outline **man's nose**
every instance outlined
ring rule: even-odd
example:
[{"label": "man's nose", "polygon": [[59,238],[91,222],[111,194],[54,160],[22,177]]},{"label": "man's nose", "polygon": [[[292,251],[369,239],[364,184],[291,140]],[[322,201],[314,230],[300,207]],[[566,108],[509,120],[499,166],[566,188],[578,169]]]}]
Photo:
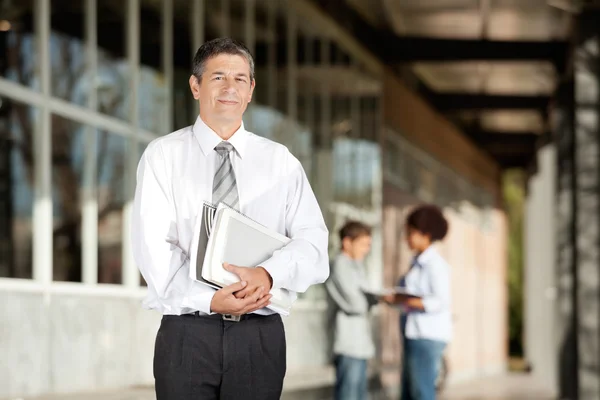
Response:
[{"label": "man's nose", "polygon": [[234,84],[231,80],[227,79],[228,80],[225,80],[223,87],[223,91],[229,93],[233,92],[235,90],[234,85]]}]

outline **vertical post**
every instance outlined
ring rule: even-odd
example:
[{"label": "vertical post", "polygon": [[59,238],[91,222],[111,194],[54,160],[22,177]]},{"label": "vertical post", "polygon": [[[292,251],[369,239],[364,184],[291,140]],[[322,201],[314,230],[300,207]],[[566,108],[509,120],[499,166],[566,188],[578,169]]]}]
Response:
[{"label": "vertical post", "polygon": [[204,29],[205,27],[205,0],[193,0],[193,6],[191,16],[192,40],[192,54],[195,54],[199,47],[204,43],[205,39]]},{"label": "vertical post", "polygon": [[[313,137],[314,142],[315,130],[315,113],[313,97],[313,86],[310,82],[306,82],[301,86],[304,88],[305,104],[304,108],[306,124]],[[313,66],[315,60],[313,42],[314,38],[310,35],[306,35],[304,43],[305,53],[305,65],[309,66]]]},{"label": "vertical post", "polygon": [[[205,40],[205,0],[192,0],[191,27],[192,35],[191,39],[192,47],[191,53],[193,57]],[[192,104],[193,115],[197,116],[199,109],[198,102],[191,98]]]},{"label": "vertical post", "polygon": [[221,34],[224,38],[231,35],[230,25],[231,7],[230,0],[221,0],[221,8],[222,6],[221,13]]},{"label": "vertical post", "polygon": [[289,120],[294,124],[298,122],[297,109],[297,98],[298,96],[297,85],[297,16],[293,7],[287,7],[287,44],[286,48],[287,52],[287,112]]},{"label": "vertical post", "polygon": [[[356,144],[360,143],[359,141],[362,135],[361,124],[361,99],[359,94],[355,90],[349,94],[350,100],[351,137]],[[368,168],[364,168],[365,164],[360,156],[361,150],[361,146],[356,146],[351,154],[351,160],[348,168],[350,176],[351,182],[358,184],[364,175],[368,175],[370,171]],[[352,56],[351,63],[351,69],[358,69],[358,61]],[[356,88],[357,85],[349,85],[347,86]]]},{"label": "vertical post", "polygon": [[[330,86],[328,82],[322,82],[321,85],[320,117],[321,115],[319,138],[317,142],[316,155],[316,163],[319,174],[319,178],[316,184],[316,190],[321,209],[323,213],[326,223],[330,230],[333,230],[334,224],[334,215],[331,209],[334,194],[333,189],[333,171],[334,167],[333,158],[333,150],[331,134],[332,114],[332,110]],[[330,68],[331,56],[329,39],[325,37],[321,39],[320,47],[321,57],[321,68],[327,70]]]},{"label": "vertical post", "polygon": [[[322,147],[327,148],[331,148],[331,111],[331,95],[328,81],[321,84],[321,139]],[[331,66],[330,62],[331,56],[329,41],[327,38],[323,38],[321,42],[321,46],[320,50],[321,54],[321,67],[326,70],[330,68]]]},{"label": "vertical post", "polygon": [[269,82],[268,89],[268,104],[270,108],[275,109],[277,108],[277,90],[278,86],[277,71],[277,30],[276,26],[277,10],[277,1],[267,1],[268,12],[267,19],[268,40],[267,73]]},{"label": "vertical post", "polygon": [[600,12],[585,9],[578,18],[577,41],[574,60],[575,91],[574,96],[574,134],[576,157],[574,157],[576,176],[576,200],[574,204],[575,210],[577,264],[575,270],[576,294],[574,309],[578,311],[575,317],[577,324],[578,365],[579,399],[600,399],[600,271],[598,267],[600,263],[600,96],[600,28],[598,24]]},{"label": "vertical post", "polygon": [[[33,210],[33,275],[35,280],[45,285],[51,284],[53,274],[53,239],[51,173],[52,169],[51,154],[51,134],[50,113],[47,101],[40,107],[34,135],[34,146],[35,150],[34,167],[35,192]],[[51,84],[49,47],[50,43],[50,5],[49,0],[36,0],[35,7],[35,29],[38,40],[38,62],[41,91],[44,97],[49,101]]]},{"label": "vertical post", "polygon": [[556,106],[553,111],[554,127],[554,133],[556,140],[558,162],[557,166],[556,197],[557,223],[556,227],[557,241],[557,274],[556,279],[558,292],[557,301],[557,345],[558,349],[557,362],[560,367],[559,382],[559,398],[568,399],[578,399],[578,386],[577,315],[576,305],[577,295],[576,284],[577,254],[576,250],[577,228],[577,211],[575,205],[577,201],[576,191],[577,183],[577,174],[575,169],[576,149],[575,143],[573,110],[574,97],[573,78],[568,79],[558,85],[555,95],[556,100]]},{"label": "vertical post", "polygon": [[[140,52],[140,0],[128,0],[127,15],[127,53],[130,77],[130,123],[132,127],[129,140],[130,151],[129,155],[137,155],[138,150],[137,139],[139,127],[139,74]],[[123,215],[123,234],[122,241],[123,245],[122,260],[122,268],[123,284],[129,288],[137,288],[140,284],[139,272],[133,260],[131,242],[130,238],[131,226],[131,215],[132,199],[135,188],[135,174],[137,167],[138,156],[127,157],[125,183],[126,187],[127,199],[124,206]]]},{"label": "vertical post", "polygon": [[[87,126],[85,130],[85,139],[84,150],[85,154],[82,196],[82,283],[93,285],[97,283],[98,277],[98,213],[96,172],[97,158],[96,154],[97,132],[96,128]],[[90,87],[88,95],[88,108],[93,111],[97,111],[97,91],[94,84],[97,78],[97,0],[85,0],[85,7],[86,60]]]},{"label": "vertical post", "polygon": [[173,131],[173,74],[174,76],[173,61],[173,0],[163,0],[162,25],[162,47],[163,51],[162,56],[162,68],[164,72],[165,80],[165,112],[163,134],[166,134]]},{"label": "vertical post", "polygon": [[[248,48],[254,57],[255,50],[256,34],[255,35],[256,29],[255,19],[256,7],[255,0],[245,0],[245,43]],[[253,103],[249,104],[245,114],[246,123],[247,127],[246,129],[253,130],[252,108],[252,104]]]},{"label": "vertical post", "polygon": [[255,51],[256,37],[256,25],[255,21],[256,7],[256,0],[245,0],[245,43],[248,48],[253,56]]}]

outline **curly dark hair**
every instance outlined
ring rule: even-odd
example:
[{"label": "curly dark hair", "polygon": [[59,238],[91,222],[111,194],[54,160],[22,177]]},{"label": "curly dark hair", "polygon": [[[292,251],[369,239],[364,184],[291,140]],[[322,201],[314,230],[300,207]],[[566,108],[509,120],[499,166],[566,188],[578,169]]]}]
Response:
[{"label": "curly dark hair", "polygon": [[448,231],[448,223],[443,214],[440,208],[434,205],[423,205],[416,208],[410,213],[406,219],[407,226],[413,228],[425,235],[430,236],[432,242],[444,239]]}]

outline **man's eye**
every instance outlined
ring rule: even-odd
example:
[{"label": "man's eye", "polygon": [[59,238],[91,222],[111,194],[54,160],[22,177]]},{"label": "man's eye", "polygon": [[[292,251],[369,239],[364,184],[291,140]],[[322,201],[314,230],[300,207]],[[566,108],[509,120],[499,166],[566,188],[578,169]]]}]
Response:
[{"label": "man's eye", "polygon": [[214,78],[216,80],[220,80],[223,78],[219,76]]},{"label": "man's eye", "polygon": [[236,79],[240,82],[245,82],[247,81],[243,78],[238,78]]}]

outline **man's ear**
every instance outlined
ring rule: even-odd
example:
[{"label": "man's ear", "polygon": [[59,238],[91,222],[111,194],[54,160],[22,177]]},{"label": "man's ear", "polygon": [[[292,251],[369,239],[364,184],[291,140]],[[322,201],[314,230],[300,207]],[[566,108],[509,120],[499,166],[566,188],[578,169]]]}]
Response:
[{"label": "man's ear", "polygon": [[256,83],[254,79],[253,79],[251,83],[251,88],[248,97],[248,103],[250,103],[252,99],[253,93]]},{"label": "man's ear", "polygon": [[189,79],[189,81],[190,89],[192,93],[195,100],[199,100],[200,94],[200,83],[199,79],[195,76],[191,75]]}]

